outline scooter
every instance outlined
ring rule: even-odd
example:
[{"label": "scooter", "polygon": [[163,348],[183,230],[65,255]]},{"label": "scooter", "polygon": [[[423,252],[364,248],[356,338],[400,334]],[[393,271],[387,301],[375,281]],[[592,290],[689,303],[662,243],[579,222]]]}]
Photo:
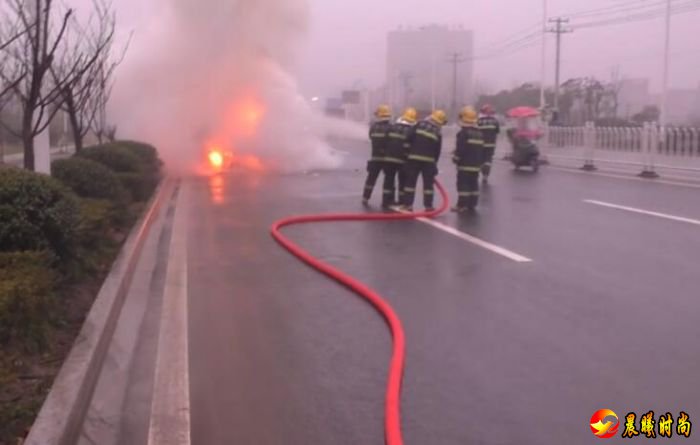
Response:
[{"label": "scooter", "polygon": [[517,171],[520,167],[531,167],[534,172],[538,172],[540,164],[540,151],[536,143],[544,134],[541,130],[540,111],[530,107],[517,107],[512,109],[508,112],[509,122],[509,128],[507,132],[508,138],[512,146],[512,153],[510,158]]},{"label": "scooter", "polygon": [[513,142],[513,151],[511,157],[511,161],[517,171],[522,167],[528,167],[532,168],[532,171],[536,173],[539,171],[540,161],[540,151],[535,143],[525,138],[516,138]]}]

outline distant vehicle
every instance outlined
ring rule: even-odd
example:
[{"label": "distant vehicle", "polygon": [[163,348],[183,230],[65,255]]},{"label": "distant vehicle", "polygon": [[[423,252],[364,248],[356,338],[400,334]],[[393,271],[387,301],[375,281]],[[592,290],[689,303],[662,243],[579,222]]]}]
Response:
[{"label": "distant vehicle", "polygon": [[508,111],[507,134],[512,147],[512,151],[510,159],[517,171],[521,167],[531,167],[534,172],[539,171],[540,161],[540,151],[536,143],[544,134],[541,128],[540,112],[534,108],[528,107],[517,107]]}]

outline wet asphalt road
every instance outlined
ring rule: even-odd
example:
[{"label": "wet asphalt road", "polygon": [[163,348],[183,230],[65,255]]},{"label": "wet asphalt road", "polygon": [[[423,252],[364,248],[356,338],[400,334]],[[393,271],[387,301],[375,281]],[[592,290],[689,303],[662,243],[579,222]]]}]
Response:
[{"label": "wet asphalt road", "polygon": [[[696,349],[700,341],[700,227],[591,205],[582,200],[591,199],[700,219],[700,189],[628,181],[545,169],[538,175],[512,172],[507,164],[498,164],[491,185],[485,190],[478,216],[441,216],[438,221],[532,259],[533,263],[516,263],[421,222],[325,224],[286,229],[286,233],[315,254],[368,283],[390,301],[404,323],[408,340],[402,412],[406,444],[587,444],[596,442],[587,424],[594,411],[609,407],[621,417],[630,411],[680,414],[681,409],[700,420],[700,357]],[[383,444],[383,397],[391,340],[382,319],[364,301],[302,264],[276,245],[269,235],[269,227],[277,218],[302,213],[363,211],[358,199],[364,177],[361,157],[352,155],[341,171],[279,176],[259,176],[234,172],[218,178],[188,179],[191,194],[188,262],[192,441],[194,445],[263,444]],[[440,178],[453,193],[454,169],[444,164]],[[667,443],[692,443],[675,437]],[[379,186],[373,201],[378,204]]]}]

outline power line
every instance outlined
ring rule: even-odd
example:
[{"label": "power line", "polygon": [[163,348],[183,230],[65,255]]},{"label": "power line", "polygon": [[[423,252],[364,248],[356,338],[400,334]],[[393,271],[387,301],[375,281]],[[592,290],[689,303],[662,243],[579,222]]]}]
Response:
[{"label": "power line", "polygon": [[640,0],[628,0],[617,4],[605,7],[571,13],[566,15],[571,18],[593,17],[607,15],[617,13],[621,13],[648,8],[654,6],[664,4],[665,0],[662,1],[658,0],[654,0],[654,3],[649,3],[641,4]]},{"label": "power line", "polygon": [[486,49],[497,48],[509,45],[516,41],[529,37],[535,34],[541,33],[542,24],[538,24],[522,29],[522,30],[512,34],[506,38],[495,41],[483,46],[481,49],[486,50]]},{"label": "power line", "polygon": [[477,56],[474,57],[473,60],[488,60],[502,57],[510,55],[532,47],[541,42],[542,36],[540,35],[532,39],[528,39],[521,42],[516,45],[514,45],[510,48],[489,54]]},{"label": "power line", "polygon": [[[538,22],[507,37],[490,43],[483,46],[477,53],[490,52],[497,53],[514,46],[519,46],[524,41],[541,35],[543,24]],[[640,0],[624,0],[623,3],[602,8],[581,11],[565,15],[571,18],[591,16],[623,12],[645,8],[658,4],[663,4],[663,1],[655,0],[655,3],[651,5],[639,5]],[[637,5],[631,9],[630,5]]]},{"label": "power line", "polygon": [[[575,12],[567,15],[570,19],[581,18],[593,18],[608,15],[613,15],[609,18],[595,20],[579,24],[573,24],[571,29],[580,29],[611,25],[645,20],[662,16],[665,12],[665,6],[666,0],[654,0],[640,4],[640,0],[624,0],[619,3],[605,7]],[[538,23],[515,33],[505,38],[486,45],[478,50],[472,60],[479,60],[496,58],[512,54],[531,47],[540,42],[542,30],[540,29],[542,25]],[[693,12],[696,8],[700,9],[700,3],[696,0],[689,0],[684,3],[675,5],[674,14]],[[619,15],[634,12],[630,15]]]},{"label": "power line", "polygon": [[[582,23],[573,25],[574,29],[594,28],[613,25],[631,23],[649,20],[662,17],[666,14],[666,7],[656,7],[658,8],[646,11],[642,11],[632,14],[624,16]],[[697,0],[691,0],[684,3],[672,6],[671,15],[677,15],[684,14],[700,10],[700,2]]]},{"label": "power line", "polygon": [[[641,0],[645,4],[640,4],[640,0],[623,0],[617,4],[595,9],[580,11],[569,14],[567,21],[562,20],[561,26],[570,19],[587,18],[592,20],[581,23],[571,23],[568,29],[561,28],[559,33],[556,28],[546,31],[557,34],[557,77],[556,88],[559,89],[559,79],[561,64],[561,35],[579,29],[602,27],[648,20],[664,16],[665,9],[662,5],[666,4],[667,0]],[[453,73],[456,72],[457,65],[462,62],[494,59],[510,55],[530,48],[541,42],[543,37],[542,23],[537,24],[523,29],[505,38],[486,45],[475,52],[471,57],[461,57],[456,65],[453,58],[447,62],[453,64]],[[673,15],[686,14],[700,10],[700,0],[684,0],[674,5],[672,11]],[[421,70],[413,74],[423,74],[426,70]],[[551,19],[550,22],[559,24],[556,19]],[[609,16],[606,18],[595,18]]]},{"label": "power line", "polygon": [[475,55],[471,58],[475,60],[497,57],[513,52],[513,50],[517,50],[522,49],[523,45],[527,45],[539,42],[542,37],[542,31],[540,30],[529,34],[521,38],[495,48],[486,54]]}]

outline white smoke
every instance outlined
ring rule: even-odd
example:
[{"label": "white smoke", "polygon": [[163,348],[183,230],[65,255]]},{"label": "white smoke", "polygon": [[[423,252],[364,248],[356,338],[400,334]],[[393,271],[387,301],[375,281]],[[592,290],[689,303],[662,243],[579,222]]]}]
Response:
[{"label": "white smoke", "polygon": [[188,168],[200,161],[206,144],[213,141],[238,154],[254,154],[267,165],[286,171],[336,167],[341,160],[323,139],[329,132],[358,137],[365,133],[345,124],[332,123],[313,112],[307,100],[299,94],[295,80],[290,74],[309,26],[309,0],[156,0],[162,3],[146,34],[139,35],[118,80],[113,102],[114,113],[122,136],[135,137],[156,143],[169,166],[176,169]]}]

